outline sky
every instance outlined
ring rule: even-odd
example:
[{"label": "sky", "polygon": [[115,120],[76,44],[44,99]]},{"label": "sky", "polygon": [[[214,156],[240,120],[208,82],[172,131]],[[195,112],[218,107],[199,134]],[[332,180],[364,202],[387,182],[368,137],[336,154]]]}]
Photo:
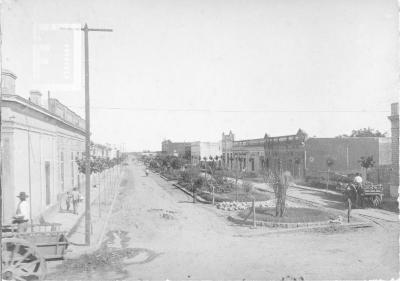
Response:
[{"label": "sky", "polygon": [[26,97],[33,88],[48,93],[84,117],[83,35],[80,31],[66,30],[57,26],[48,37],[42,29],[50,24],[78,27],[86,23],[92,28],[112,28],[113,32],[90,32],[89,47],[92,140],[101,143],[124,144],[127,151],[160,150],[163,138],[175,141],[219,141],[223,132],[232,131],[237,139],[260,138],[266,133],[272,136],[295,134],[300,127],[310,136],[329,137],[350,133],[354,129],[369,127],[390,133],[390,103],[398,102],[399,70],[399,38],[398,9],[396,0],[207,0],[40,0],[3,0],[2,15],[3,49],[3,67],[17,74],[17,94]]}]

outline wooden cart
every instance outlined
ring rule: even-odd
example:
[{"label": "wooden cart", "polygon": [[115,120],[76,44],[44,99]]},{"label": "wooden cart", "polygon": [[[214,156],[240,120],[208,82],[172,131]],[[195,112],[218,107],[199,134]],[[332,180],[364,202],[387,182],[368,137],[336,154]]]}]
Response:
[{"label": "wooden cart", "polygon": [[[369,182],[365,182],[362,186],[361,190],[357,191],[359,195],[360,203],[359,205],[363,206],[367,206],[380,207],[382,203],[383,199],[383,186],[380,184],[376,185]],[[348,190],[356,190],[354,183],[338,183],[337,190],[342,192],[345,203],[347,204],[348,197],[352,200],[352,204],[355,205],[355,196],[349,196]]]},{"label": "wooden cart", "polygon": [[383,186],[380,184],[376,185],[368,183],[367,183],[363,185],[362,192],[361,196],[362,196],[364,203],[366,203],[372,206],[376,207],[380,207],[382,203],[383,199]]},{"label": "wooden cart", "polygon": [[29,225],[28,232],[22,233],[17,233],[15,225],[10,225],[2,226],[2,280],[16,280],[20,281],[35,280],[44,280],[46,273],[46,261],[62,260],[63,259],[69,244],[65,236],[65,232],[59,231],[59,225],[55,224],[47,224],[45,225]]}]

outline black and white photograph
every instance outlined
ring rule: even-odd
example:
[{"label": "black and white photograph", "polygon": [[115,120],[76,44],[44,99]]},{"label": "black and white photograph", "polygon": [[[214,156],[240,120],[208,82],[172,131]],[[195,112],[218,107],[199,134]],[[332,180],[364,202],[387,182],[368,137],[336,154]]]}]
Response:
[{"label": "black and white photograph", "polygon": [[0,175],[1,281],[148,280],[266,280],[291,281],[324,280],[399,280],[399,200],[400,0],[0,0]]}]

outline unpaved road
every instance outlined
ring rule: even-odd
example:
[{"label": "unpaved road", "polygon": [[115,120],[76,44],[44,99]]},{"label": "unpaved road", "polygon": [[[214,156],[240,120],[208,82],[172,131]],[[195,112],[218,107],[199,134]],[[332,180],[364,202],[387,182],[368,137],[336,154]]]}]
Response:
[{"label": "unpaved road", "polygon": [[88,271],[59,268],[57,273],[50,274],[49,278],[66,280],[89,279],[97,280],[132,279],[182,280],[217,279],[234,280],[243,279],[253,280],[278,279],[287,276],[302,277],[307,280],[337,279],[397,279],[399,270],[398,239],[399,228],[397,223],[383,222],[371,228],[333,232],[301,232],[274,234],[267,234],[265,229],[251,229],[233,225],[226,220],[227,214],[208,205],[193,204],[190,197],[155,175],[144,176],[143,168],[133,165],[127,174],[126,183],[119,197],[109,224],[108,246],[118,250],[129,249],[137,253],[129,260],[125,259],[118,270],[112,271],[100,266]]}]

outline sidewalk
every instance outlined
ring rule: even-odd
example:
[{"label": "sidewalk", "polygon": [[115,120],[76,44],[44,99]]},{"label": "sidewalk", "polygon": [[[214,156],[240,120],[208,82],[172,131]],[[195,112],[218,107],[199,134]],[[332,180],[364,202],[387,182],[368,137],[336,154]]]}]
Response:
[{"label": "sidewalk", "polygon": [[[60,225],[59,230],[67,232],[67,237],[71,237],[77,230],[82,221],[84,221],[85,213],[85,198],[78,206],[77,214],[73,213],[72,203],[69,211],[65,210],[65,204],[62,204],[63,209],[60,210],[59,205],[53,207],[48,211],[43,214],[44,220],[49,223],[56,223]],[[91,211],[92,223],[93,225],[93,220],[99,212],[99,185],[94,175],[91,179],[91,190],[90,194],[91,204]],[[109,186],[104,189],[104,185],[109,182],[102,182],[100,186],[101,201],[100,208],[102,209],[107,206],[103,203],[108,200],[111,200],[112,198],[111,194],[114,194],[118,189],[119,184],[122,176],[122,169],[120,173],[115,180],[117,181],[112,184],[116,186]],[[85,195],[84,193],[80,194],[84,197]],[[79,243],[84,243],[84,241],[79,241]],[[110,171],[106,171],[106,173],[110,173]]]},{"label": "sidewalk", "polygon": [[[55,223],[60,224],[59,230],[67,232],[67,236],[69,236],[71,231],[85,213],[85,199],[78,204],[77,214],[74,214],[72,204],[69,211],[66,210],[64,204],[62,204],[62,208],[60,211],[59,205],[55,206],[50,210],[44,213],[43,216],[44,220],[49,223]],[[91,200],[92,206],[97,197],[97,188],[91,187]],[[83,196],[86,194],[80,194]]]}]

